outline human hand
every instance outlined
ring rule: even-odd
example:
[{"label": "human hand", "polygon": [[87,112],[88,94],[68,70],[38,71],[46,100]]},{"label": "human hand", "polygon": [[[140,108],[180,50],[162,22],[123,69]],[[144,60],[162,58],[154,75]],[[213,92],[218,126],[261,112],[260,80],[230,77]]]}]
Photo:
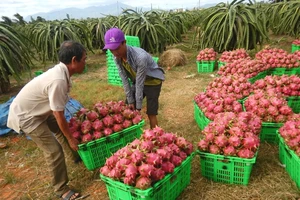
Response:
[{"label": "human hand", "polygon": [[77,151],[78,151],[79,147],[78,149],[79,141],[77,139],[73,138],[69,138],[68,141],[69,144],[72,150]]},{"label": "human hand", "polygon": [[134,111],[135,109],[135,105],[133,104],[129,104],[129,108],[133,109]]}]

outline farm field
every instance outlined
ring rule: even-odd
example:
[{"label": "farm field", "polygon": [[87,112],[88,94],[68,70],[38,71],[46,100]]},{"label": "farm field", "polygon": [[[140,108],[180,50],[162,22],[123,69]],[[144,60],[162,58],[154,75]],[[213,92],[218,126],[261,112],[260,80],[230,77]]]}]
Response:
[{"label": "farm field", "polygon": [[[207,179],[201,175],[199,155],[192,159],[191,181],[178,198],[178,200],[255,200],[300,200],[300,191],[279,162],[277,145],[266,143],[262,143],[259,149],[256,162],[253,167],[248,186],[241,185],[218,183]],[[191,46],[192,30],[184,36],[183,42],[167,48],[167,49],[178,48],[185,52],[188,60],[186,65],[174,67],[166,71],[166,80],[163,84],[160,99],[160,105],[158,118],[160,127],[167,132],[172,132],[191,141],[196,149],[201,133],[194,119],[193,98],[200,92],[216,77],[216,70],[212,73],[198,73],[195,61],[199,51]],[[11,133],[0,137],[0,142],[7,143],[7,148],[0,150],[0,168],[0,199],[41,200],[58,199],[53,192],[42,153],[35,144],[24,136]],[[97,50],[95,54],[89,53],[87,62],[88,72],[73,77],[73,87],[70,96],[80,102],[84,107],[91,108],[95,103],[121,100],[125,99],[122,87],[109,85],[107,79],[107,70],[105,53]],[[79,190],[83,194],[91,194],[85,199],[96,200],[109,200],[104,182],[100,179],[98,170],[88,171],[83,163],[77,164],[68,161],[70,185]],[[270,47],[281,48],[290,52],[290,46],[293,38],[271,36]],[[3,103],[18,92],[19,87],[15,86],[11,94],[0,96],[0,103]],[[141,110],[146,122],[144,128],[148,130],[149,126],[145,113],[145,106]],[[48,65],[37,70],[44,70],[52,64]],[[255,52],[249,52],[253,59]],[[30,79],[25,77],[24,83]]]}]

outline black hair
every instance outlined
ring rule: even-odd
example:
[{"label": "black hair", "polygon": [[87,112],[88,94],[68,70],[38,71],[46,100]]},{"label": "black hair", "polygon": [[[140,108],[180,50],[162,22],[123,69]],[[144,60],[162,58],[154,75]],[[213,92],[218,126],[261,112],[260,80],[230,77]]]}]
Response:
[{"label": "black hair", "polygon": [[71,63],[73,57],[75,56],[76,61],[78,61],[79,62],[82,58],[83,53],[86,52],[86,51],[82,44],[79,43],[75,41],[69,40],[67,41],[65,41],[61,44],[60,49],[58,53],[59,59],[59,61],[65,64],[67,64]]}]

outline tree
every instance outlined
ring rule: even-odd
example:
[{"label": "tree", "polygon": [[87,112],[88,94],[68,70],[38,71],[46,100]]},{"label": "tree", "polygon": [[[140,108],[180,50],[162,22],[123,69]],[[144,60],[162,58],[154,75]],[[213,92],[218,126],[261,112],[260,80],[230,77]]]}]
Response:
[{"label": "tree", "polygon": [[13,21],[20,25],[24,25],[28,23],[22,18],[24,17],[17,13],[13,15],[15,16],[14,17],[18,18],[13,20]]},{"label": "tree", "polygon": [[25,69],[30,69],[32,65],[31,59],[30,59],[32,55],[28,47],[29,40],[24,36],[21,32],[6,24],[0,21],[0,92],[7,93],[10,89],[10,81],[9,76],[11,75],[16,79],[14,80],[21,81],[21,76],[20,78],[21,72]]},{"label": "tree", "polygon": [[272,3],[276,3],[283,2],[287,2],[291,0],[268,0]]},{"label": "tree", "polygon": [[298,38],[300,35],[300,1],[290,1],[288,2],[283,2],[271,4],[266,10],[265,12],[268,14],[268,18],[270,23],[270,28],[274,34],[278,35],[285,34]]},{"label": "tree", "polygon": [[46,22],[46,19],[42,18],[41,16],[37,16],[36,20],[32,17],[31,16],[31,21],[32,23],[41,22]]},{"label": "tree", "polygon": [[230,3],[220,3],[213,7],[207,9],[207,15],[202,21],[201,28],[197,31],[199,44],[200,50],[209,47],[213,47],[216,51],[221,52],[227,50],[231,50],[240,48],[244,48],[248,50],[256,48],[258,44],[262,45],[265,40],[268,40],[268,34],[266,26],[267,21],[265,13],[260,8],[260,4],[250,2],[249,4],[243,4],[244,0],[235,0]]},{"label": "tree", "polygon": [[[178,42],[179,40],[174,34],[171,30],[175,30],[176,23],[172,23],[164,21],[161,17],[161,12],[164,11],[156,10],[152,10],[144,12],[141,10],[137,11],[130,9],[126,9],[121,14],[118,21],[116,21],[114,26],[116,26],[123,30],[126,35],[134,36],[138,36],[140,40],[140,46],[147,51],[151,53],[161,53],[165,48],[168,44],[172,44]],[[168,26],[165,25],[168,24]]]},{"label": "tree", "polygon": [[91,40],[91,35],[86,24],[81,22],[77,20],[72,20],[66,19],[61,21],[51,21],[34,23],[30,29],[28,38],[30,38],[34,45],[38,54],[39,58],[43,63],[47,60],[56,61],[58,60],[57,52],[61,43],[66,40],[72,40],[77,41],[81,43],[88,49],[93,52]]},{"label": "tree", "polygon": [[13,22],[10,18],[6,16],[2,16],[3,23],[4,23],[10,26],[14,23]]}]

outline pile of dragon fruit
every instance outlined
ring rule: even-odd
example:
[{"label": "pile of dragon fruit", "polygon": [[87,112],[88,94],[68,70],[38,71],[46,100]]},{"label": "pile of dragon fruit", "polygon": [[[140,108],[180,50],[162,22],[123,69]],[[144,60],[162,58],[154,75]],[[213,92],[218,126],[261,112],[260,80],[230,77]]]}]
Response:
[{"label": "pile of dragon fruit", "polygon": [[227,76],[223,76],[215,78],[207,87],[205,92],[201,92],[195,96],[194,101],[199,107],[208,119],[214,120],[216,114],[224,112],[233,112],[237,113],[242,112],[242,104],[237,101],[246,97],[252,92],[251,84],[245,77],[241,77],[236,75],[231,75]]},{"label": "pile of dragon fruit", "polygon": [[266,68],[270,69],[271,68],[296,68],[300,66],[300,64],[298,60],[298,56],[294,54],[290,54],[287,52],[281,49],[275,48],[266,48],[255,54],[256,59],[263,61],[265,64]]},{"label": "pile of dragon fruit", "polygon": [[221,55],[219,59],[219,61],[223,62],[228,63],[241,59],[250,59],[250,57],[246,50],[242,48],[240,49],[238,49],[230,51],[224,51]]},{"label": "pile of dragon fruit", "polygon": [[267,65],[265,65],[262,61],[258,60],[242,59],[238,60],[236,60],[229,63],[227,63],[218,70],[217,74],[223,76],[234,75],[238,75],[242,77],[249,78],[251,78],[255,76],[259,73],[264,71],[267,70]]},{"label": "pile of dragon fruit", "polygon": [[296,50],[293,54],[298,58],[299,61],[300,59],[300,50]]},{"label": "pile of dragon fruit", "polygon": [[300,115],[293,112],[287,101],[287,96],[300,96],[300,80],[298,75],[281,75],[283,76],[270,75],[251,84],[249,79],[255,76],[260,72],[279,67],[282,68],[295,68],[300,66],[298,53],[291,54],[281,49],[267,47],[256,54],[253,61],[243,49],[227,52],[223,52],[219,60],[227,64],[220,68],[218,72],[219,77],[215,78],[205,89],[205,92],[201,92],[195,96],[194,100],[204,114],[211,122],[202,131],[203,137],[198,144],[198,151],[229,156],[237,156],[243,158],[250,158],[254,157],[260,142],[259,138],[262,122],[277,123],[286,123],[280,130],[282,135],[289,147],[299,153],[299,147],[300,137],[298,133],[300,129],[300,124],[295,125]]},{"label": "pile of dragon fruit", "polygon": [[273,75],[269,75],[262,79],[258,80],[253,84],[252,85],[253,90],[264,90],[275,89],[277,93],[281,93],[287,96],[300,96],[300,77],[296,75],[283,75],[279,76]]},{"label": "pile of dragon fruit", "polygon": [[251,112],[241,112],[239,113],[227,112],[216,114],[215,119],[206,126],[202,132],[205,137],[199,141],[197,146],[199,151],[228,156],[236,156],[242,158],[253,158],[260,144],[259,134],[261,130],[262,122],[260,118]]},{"label": "pile of dragon fruit", "polygon": [[300,120],[298,117],[298,119],[285,122],[283,126],[278,130],[280,135],[281,135],[285,142],[288,147],[293,151],[300,157]]},{"label": "pile of dragon fruit", "polygon": [[295,45],[300,45],[300,39],[296,39],[291,43]]},{"label": "pile of dragon fruit", "polygon": [[104,103],[100,102],[95,104],[92,109],[82,108],[70,119],[69,124],[69,128],[71,132],[73,137],[77,139],[82,143],[86,143],[103,137],[108,136],[116,132],[119,132],[129,127],[137,124],[142,121],[142,116],[139,111],[133,109],[123,101],[112,101]]},{"label": "pile of dragon fruit", "polygon": [[140,138],[133,141],[113,154],[111,157],[107,158],[104,166],[100,168],[100,173],[103,175],[124,183],[133,187],[144,190],[153,186],[153,184],[164,178],[168,173],[173,173],[175,168],[181,164],[193,151],[193,144],[184,138],[176,135],[175,133],[166,132],[158,126],[152,129],[148,129],[144,130]]},{"label": "pile of dragon fruit", "polygon": [[199,52],[196,58],[197,61],[214,61],[216,60],[217,52],[215,52],[213,48],[206,48],[200,51]]},{"label": "pile of dragon fruit", "polygon": [[285,97],[282,93],[278,93],[274,88],[271,88],[267,90],[255,90],[254,93],[247,98],[244,103],[244,108],[245,106],[246,111],[252,112],[261,118],[263,122],[267,122],[282,123],[293,117],[295,113],[292,110],[288,105],[287,100],[286,102]]}]

